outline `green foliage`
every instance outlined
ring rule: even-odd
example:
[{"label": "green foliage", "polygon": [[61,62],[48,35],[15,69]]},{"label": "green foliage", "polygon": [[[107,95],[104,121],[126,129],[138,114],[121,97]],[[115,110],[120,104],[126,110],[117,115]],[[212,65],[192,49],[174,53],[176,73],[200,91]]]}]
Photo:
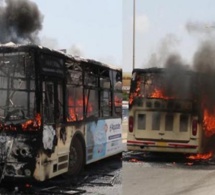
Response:
[{"label": "green foliage", "polygon": [[128,92],[124,91],[123,92],[123,101],[128,101],[129,100],[129,96]]}]

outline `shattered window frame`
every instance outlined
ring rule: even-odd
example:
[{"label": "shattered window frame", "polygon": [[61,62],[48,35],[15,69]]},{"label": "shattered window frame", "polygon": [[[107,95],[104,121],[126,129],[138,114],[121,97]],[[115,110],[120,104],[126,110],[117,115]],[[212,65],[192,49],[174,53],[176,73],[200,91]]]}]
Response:
[{"label": "shattered window frame", "polygon": [[66,92],[67,90],[66,99],[66,118],[67,122],[71,122],[83,120],[84,115],[83,110],[83,102],[81,106],[80,101],[83,101],[83,70],[79,62],[73,61],[69,61],[71,62],[67,62],[68,70],[67,79]]},{"label": "shattered window frame", "polygon": [[5,102],[1,97],[1,103],[4,103],[0,106],[2,111],[0,113],[2,119],[10,112],[15,109],[21,109],[24,113],[26,117],[33,117],[35,108],[35,88],[34,61],[34,57],[30,52],[26,51],[22,52],[17,50],[18,51],[5,51],[0,54],[0,90],[2,91],[1,95],[4,95]]},{"label": "shattered window frame", "polygon": [[112,85],[111,81],[110,72],[108,68],[104,68],[103,70],[101,67],[99,78],[100,95],[100,99],[101,117],[108,117],[112,116]]},{"label": "shattered window frame", "polygon": [[112,72],[113,94],[113,114],[114,116],[118,116],[122,117],[122,103],[123,99],[122,88],[122,73],[120,71],[116,70],[112,70],[111,72]]}]

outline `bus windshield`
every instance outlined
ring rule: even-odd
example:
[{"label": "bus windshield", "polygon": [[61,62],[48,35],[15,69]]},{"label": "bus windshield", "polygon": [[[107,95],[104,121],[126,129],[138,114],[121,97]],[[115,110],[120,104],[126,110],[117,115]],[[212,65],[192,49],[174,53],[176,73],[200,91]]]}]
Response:
[{"label": "bus windshield", "polygon": [[191,99],[192,97],[192,90],[191,86],[193,77],[192,77],[188,74],[171,74],[168,72],[159,71],[151,72],[150,71],[146,72],[140,72],[136,71],[138,72],[133,73],[133,76],[131,84],[131,94],[130,99],[131,101],[136,97],[152,98],[169,99]]},{"label": "bus windshield", "polygon": [[[1,89],[0,97],[1,98],[0,105],[0,118],[3,119],[7,118],[11,120],[14,119],[23,119],[26,117],[33,117],[34,103],[34,96],[35,98],[34,92],[35,88],[34,77],[32,69],[33,69],[32,60],[30,60],[31,56],[27,53],[23,52],[15,52],[11,53],[0,53],[0,91]],[[13,113],[11,116],[11,112]]]}]

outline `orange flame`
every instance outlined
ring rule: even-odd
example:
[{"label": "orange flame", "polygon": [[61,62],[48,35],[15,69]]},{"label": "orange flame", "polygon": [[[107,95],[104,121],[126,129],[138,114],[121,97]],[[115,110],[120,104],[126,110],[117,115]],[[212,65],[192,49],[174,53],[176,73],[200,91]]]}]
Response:
[{"label": "orange flame", "polygon": [[132,158],[134,159],[130,159],[129,162],[139,162],[139,160]]},{"label": "orange flame", "polygon": [[[160,89],[154,89],[154,90],[149,96],[149,97],[154,98],[159,98],[167,100],[170,99],[174,99],[175,97],[168,96],[164,95],[163,91]],[[134,93],[132,93],[129,100],[129,104],[131,104],[132,103],[134,98],[136,97],[140,97],[141,96],[140,91],[140,86],[141,82],[139,80],[137,83],[137,87]]]},{"label": "orange flame", "polygon": [[205,154],[201,154],[191,155],[188,157],[187,158],[191,160],[206,160],[210,159],[213,155],[213,153],[211,150],[210,152]]},{"label": "orange flame", "polygon": [[169,97],[164,95],[162,91],[163,90],[157,89],[155,89],[153,93],[152,93],[150,97],[153,98],[159,98],[169,100],[167,99],[172,99],[175,97]]},{"label": "orange flame", "polygon": [[[68,122],[75,121],[78,119],[80,120],[83,119],[83,99],[78,99],[80,100],[73,101],[72,98],[69,98],[68,102],[69,108],[69,113],[70,117],[68,118],[67,119]],[[93,109],[92,104],[88,102],[88,98],[86,96],[85,98],[85,105],[87,105],[87,114],[90,115],[90,113],[91,113]]]},{"label": "orange flame", "polygon": [[135,97],[137,97],[141,96],[140,93],[141,81],[139,80],[137,80],[137,86],[134,93],[131,93],[130,97],[129,98],[129,104],[133,104],[132,103]]},{"label": "orange flame", "polygon": [[206,136],[210,137],[211,135],[215,134],[215,114],[210,114],[206,108],[204,111],[203,123],[205,128],[205,130]]},{"label": "orange flame", "polygon": [[35,117],[35,119],[28,120],[22,124],[22,129],[24,130],[28,130],[26,129],[30,126],[32,126],[36,128],[41,126],[41,116],[38,112]]}]

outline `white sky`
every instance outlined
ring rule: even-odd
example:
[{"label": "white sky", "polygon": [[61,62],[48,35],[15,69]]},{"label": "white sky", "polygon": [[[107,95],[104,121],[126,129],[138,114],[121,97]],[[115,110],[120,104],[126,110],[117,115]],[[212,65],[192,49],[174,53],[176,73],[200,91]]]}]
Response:
[{"label": "white sky", "polygon": [[44,45],[58,49],[64,49],[76,51],[85,57],[100,60],[105,63],[109,63],[121,67],[122,61],[122,0],[63,0],[59,1],[55,0],[31,0],[35,2],[39,9],[44,16],[43,27],[39,35]]},{"label": "white sky", "polygon": [[[136,0],[136,32],[135,63],[135,68],[142,68],[147,67],[152,55],[157,57],[157,66],[162,66],[162,61],[169,52],[178,52],[187,63],[192,63],[192,57],[198,46],[201,41],[207,38],[208,39],[214,40],[215,20],[215,0]],[[123,0],[123,64],[125,67],[125,71],[132,71],[132,55],[133,47],[132,42],[133,26],[133,0]],[[185,25],[189,22],[193,30],[188,32]]]},{"label": "white sky", "polygon": [[[49,0],[31,0],[37,3],[40,10],[44,16],[43,27],[40,36],[42,43],[47,45],[56,49],[65,49],[75,51],[88,58],[91,58],[122,67],[125,72],[132,71],[132,37],[133,27],[132,23],[133,11],[133,0],[63,0],[59,1]],[[136,0],[136,30],[135,67],[140,68],[147,67],[152,56],[157,59],[157,66],[161,66],[166,57],[168,52],[176,52],[180,53],[183,59],[188,63],[192,63],[192,57],[197,48],[200,41],[206,38],[214,40],[215,20],[215,0]],[[194,30],[189,32],[186,28],[188,21]]]}]

